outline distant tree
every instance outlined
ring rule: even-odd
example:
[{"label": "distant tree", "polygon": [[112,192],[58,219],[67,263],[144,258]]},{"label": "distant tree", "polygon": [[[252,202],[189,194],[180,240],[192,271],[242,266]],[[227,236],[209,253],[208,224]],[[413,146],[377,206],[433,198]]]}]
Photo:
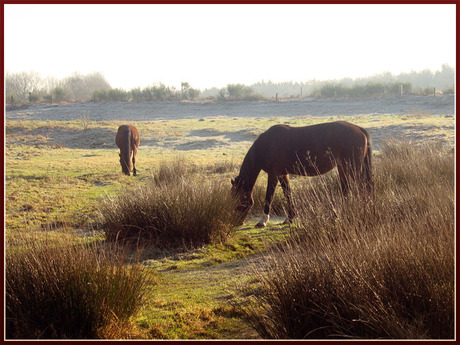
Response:
[{"label": "distant tree", "polygon": [[192,100],[199,96],[200,92],[200,90],[199,89],[191,88],[188,91],[188,96],[190,100]]},{"label": "distant tree", "polygon": [[192,100],[200,94],[200,90],[192,88],[188,82],[182,82],[181,85],[181,99],[190,100]]},{"label": "distant tree", "polygon": [[12,98],[16,101],[21,102],[25,102],[29,101],[29,93],[33,92],[37,93],[40,87],[41,79],[40,75],[36,72],[30,71],[32,72],[26,72],[12,73],[6,72],[5,77],[5,95],[8,102]]},{"label": "distant tree", "polygon": [[242,84],[228,84],[227,86],[227,90],[230,98],[233,99],[240,99],[244,97],[246,95],[252,93],[252,88],[249,87]]},{"label": "distant tree", "polygon": [[161,83],[157,86],[152,86],[150,90],[152,94],[153,99],[151,100],[160,101],[169,101],[176,100],[180,99],[180,93],[176,91],[174,87],[168,87],[162,83]]},{"label": "distant tree", "polygon": [[68,95],[71,99],[69,100],[76,101],[82,101],[89,98],[88,91],[86,90],[84,81],[82,75],[76,72],[65,79],[64,83],[64,87]]},{"label": "distant tree", "polygon": [[101,90],[108,91],[112,88],[111,87],[110,85],[102,74],[98,72],[90,74],[89,74],[83,77],[85,87],[88,91],[88,93],[92,93],[96,90]]},{"label": "distant tree", "polygon": [[130,96],[133,101],[143,101],[144,99],[144,95],[142,90],[138,87],[139,88],[134,88],[130,90]]},{"label": "distant tree", "polygon": [[220,100],[225,100],[226,98],[227,92],[227,88],[222,88],[218,90],[218,94],[217,98]]},{"label": "distant tree", "polygon": [[80,101],[86,101],[90,100],[94,98],[94,91],[99,90],[109,91],[111,87],[102,74],[97,72],[98,73],[94,73],[86,75],[82,75],[78,73],[75,73],[65,79],[63,85],[68,95],[71,99],[69,100]]},{"label": "distant tree", "polygon": [[434,86],[439,90],[446,90],[453,89],[455,81],[455,69],[450,66],[446,64],[445,63],[442,67],[441,71],[437,71],[434,76],[433,86]]},{"label": "distant tree", "polygon": [[52,90],[53,99],[57,101],[58,102],[65,100],[67,97],[67,95],[65,89],[61,87],[57,87]]},{"label": "distant tree", "polygon": [[97,89],[99,90],[95,90],[93,94],[93,100],[97,102],[98,101],[107,101],[108,99],[108,93],[110,90],[109,91],[102,89]]},{"label": "distant tree", "polygon": [[128,97],[128,93],[125,90],[116,88],[118,89],[113,89],[109,90],[107,96],[108,100],[113,101],[127,101]]}]

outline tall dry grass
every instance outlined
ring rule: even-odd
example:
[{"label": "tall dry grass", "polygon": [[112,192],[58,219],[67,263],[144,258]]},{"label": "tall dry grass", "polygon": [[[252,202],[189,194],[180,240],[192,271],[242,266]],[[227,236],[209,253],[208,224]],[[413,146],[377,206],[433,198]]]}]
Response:
[{"label": "tall dry grass", "polygon": [[286,244],[277,246],[264,257],[265,264],[253,267],[262,287],[246,310],[252,324],[263,338],[319,338],[452,339],[454,335],[454,163],[453,150],[430,146],[416,147],[406,142],[389,142],[384,147],[374,169],[375,185],[374,199],[364,196],[355,191],[344,199],[336,187],[330,188],[334,176],[312,178],[294,194],[299,217]]},{"label": "tall dry grass", "polygon": [[196,173],[196,167],[184,167],[179,161],[172,161],[169,165],[165,163],[159,170],[150,183],[125,191],[121,191],[119,195],[106,198],[100,210],[104,230],[107,239],[111,241],[135,241],[146,242],[163,248],[180,247],[184,248],[225,241],[234,228],[235,220],[234,209],[236,205],[230,194],[229,186],[215,181],[209,181],[205,175]]},{"label": "tall dry grass", "polygon": [[149,280],[140,265],[130,262],[122,249],[111,246],[105,248],[100,244],[85,244],[71,245],[41,238],[23,239],[21,243],[7,244],[5,264],[6,310],[6,338],[23,339],[88,339],[112,337],[122,337],[130,318],[142,304],[145,288]]}]

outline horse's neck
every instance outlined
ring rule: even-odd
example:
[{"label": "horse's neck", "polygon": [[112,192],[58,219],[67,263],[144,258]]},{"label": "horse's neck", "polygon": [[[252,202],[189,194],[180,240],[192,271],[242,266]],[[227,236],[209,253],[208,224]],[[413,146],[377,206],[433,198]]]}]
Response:
[{"label": "horse's neck", "polygon": [[244,158],[240,171],[240,177],[244,179],[246,183],[246,187],[249,192],[252,192],[256,181],[261,169],[257,163],[254,150],[252,146]]}]

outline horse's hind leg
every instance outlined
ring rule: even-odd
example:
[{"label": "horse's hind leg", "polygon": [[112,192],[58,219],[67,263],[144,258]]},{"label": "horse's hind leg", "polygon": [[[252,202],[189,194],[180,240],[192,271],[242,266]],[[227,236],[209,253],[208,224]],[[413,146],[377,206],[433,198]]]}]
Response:
[{"label": "horse's hind leg", "polygon": [[133,176],[136,176],[137,175],[136,166],[136,159],[135,159],[137,152],[137,147],[134,147],[133,152],[132,162],[133,164]]},{"label": "horse's hind leg", "polygon": [[276,175],[271,175],[269,174],[266,194],[264,210],[264,214],[260,221],[256,224],[256,227],[265,227],[269,219],[270,208],[276,186],[278,182],[278,179]]},{"label": "horse's hind leg", "polygon": [[284,223],[286,224],[291,223],[295,215],[295,212],[292,204],[291,191],[289,181],[289,175],[283,175],[278,178],[278,179],[280,183],[287,201],[288,209],[288,214],[286,219]]},{"label": "horse's hind leg", "polygon": [[348,164],[344,162],[337,164],[339,178],[342,192],[343,195],[347,195],[349,191],[349,187],[351,176],[351,170]]},{"label": "horse's hind leg", "polygon": [[350,188],[355,185],[361,183],[361,179],[360,179],[362,168],[362,162],[358,159],[352,159],[347,160],[343,160],[337,165],[340,182],[343,195],[347,195],[350,191]]}]

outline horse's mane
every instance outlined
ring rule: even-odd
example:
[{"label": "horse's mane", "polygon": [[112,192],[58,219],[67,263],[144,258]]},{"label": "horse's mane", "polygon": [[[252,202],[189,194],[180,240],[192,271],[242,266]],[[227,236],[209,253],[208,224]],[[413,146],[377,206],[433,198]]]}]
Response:
[{"label": "horse's mane", "polygon": [[242,180],[245,181],[246,187],[251,192],[253,188],[258,175],[261,170],[257,163],[256,147],[257,139],[250,148],[245,156],[245,157],[241,166],[239,175]]}]

